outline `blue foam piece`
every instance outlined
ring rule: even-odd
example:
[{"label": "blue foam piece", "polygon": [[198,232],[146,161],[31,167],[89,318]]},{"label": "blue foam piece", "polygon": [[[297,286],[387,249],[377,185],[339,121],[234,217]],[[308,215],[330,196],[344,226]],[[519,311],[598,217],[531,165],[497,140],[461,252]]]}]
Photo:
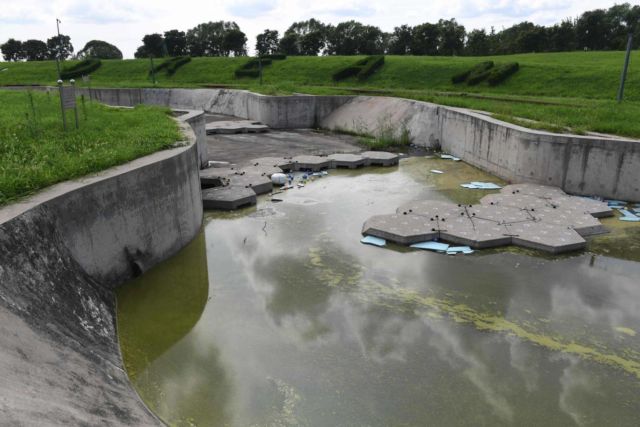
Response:
[{"label": "blue foam piece", "polygon": [[365,237],[361,239],[361,243],[366,244],[382,247],[386,246],[386,240],[384,239],[372,236],[365,236]]},{"label": "blue foam piece", "polygon": [[454,255],[460,253],[467,254],[471,254],[475,252],[468,246],[462,246],[454,247],[452,246],[447,249],[446,253],[450,255]]},{"label": "blue foam piece", "polygon": [[410,245],[410,247],[419,249],[436,251],[439,252],[443,252],[447,250],[450,246],[448,244],[432,241],[428,241],[426,242],[422,242]]},{"label": "blue foam piece", "polygon": [[640,214],[640,208],[636,208],[634,210],[633,208],[633,212],[637,215],[638,214]]},{"label": "blue foam piece", "polygon": [[489,182],[470,182],[472,183],[461,184],[461,187],[471,189],[482,189],[486,190],[501,189],[502,187],[496,184]]},{"label": "blue foam piece", "polygon": [[618,210],[624,216],[619,218],[619,220],[624,221],[632,222],[636,222],[640,221],[640,217],[637,216],[627,210],[623,209]]}]

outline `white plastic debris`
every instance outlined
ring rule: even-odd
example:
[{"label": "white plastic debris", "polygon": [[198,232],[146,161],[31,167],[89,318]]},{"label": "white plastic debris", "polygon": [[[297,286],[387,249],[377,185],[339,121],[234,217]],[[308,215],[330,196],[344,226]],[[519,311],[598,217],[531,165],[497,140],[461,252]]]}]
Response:
[{"label": "white plastic debris", "polygon": [[287,176],[283,173],[275,173],[271,176],[271,180],[274,185],[285,185],[287,181]]}]

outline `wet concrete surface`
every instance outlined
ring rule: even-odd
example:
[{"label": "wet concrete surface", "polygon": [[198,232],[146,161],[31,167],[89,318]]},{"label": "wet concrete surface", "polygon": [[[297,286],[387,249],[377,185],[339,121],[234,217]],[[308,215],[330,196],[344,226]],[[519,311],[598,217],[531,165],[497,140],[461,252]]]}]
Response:
[{"label": "wet concrete surface", "polygon": [[353,136],[329,134],[312,130],[288,130],[286,131],[272,131],[262,134],[208,135],[207,139],[208,145],[208,156],[210,160],[226,161],[237,164],[247,164],[250,159],[262,157],[279,157],[299,155],[327,155],[337,153],[357,153],[365,150],[357,144],[358,138]]}]

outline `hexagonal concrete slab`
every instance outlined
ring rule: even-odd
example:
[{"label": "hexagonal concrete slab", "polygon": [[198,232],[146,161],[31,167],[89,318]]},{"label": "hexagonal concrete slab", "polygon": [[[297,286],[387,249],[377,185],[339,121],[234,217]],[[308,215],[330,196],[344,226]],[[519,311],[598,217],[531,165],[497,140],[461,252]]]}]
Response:
[{"label": "hexagonal concrete slab", "polygon": [[462,205],[439,201],[418,201],[405,204],[398,208],[395,215],[377,216],[372,218],[373,222],[367,221],[363,229],[364,235],[369,231],[379,232],[375,235],[400,244],[406,244],[421,235],[422,228],[410,226],[423,223],[423,228],[428,230],[430,223],[432,232],[422,234],[427,236],[434,234],[435,238],[457,244],[462,244],[477,248],[485,248],[512,244],[554,253],[583,249],[587,245],[583,237],[606,231],[596,217],[613,215],[612,211],[605,203],[581,197],[569,196],[558,188],[528,184],[506,186],[500,193],[485,196],[479,205]]},{"label": "hexagonal concrete slab", "polygon": [[366,221],[363,227],[363,234],[375,236],[401,244],[408,245],[423,241],[431,240],[438,237],[438,233],[437,224],[424,217],[416,215],[390,214],[392,215],[381,215],[372,217]]},{"label": "hexagonal concrete slab", "polygon": [[203,206],[205,209],[228,210],[234,210],[244,206],[255,205],[257,201],[257,197],[255,192],[251,188],[247,188],[242,186],[232,186],[210,188],[202,191]]},{"label": "hexagonal concrete slab", "polygon": [[398,165],[400,156],[397,154],[388,152],[380,151],[369,151],[361,153],[361,157],[365,158],[366,165],[385,166],[389,166]]},{"label": "hexagonal concrete slab", "polygon": [[293,166],[296,171],[308,171],[317,172],[325,169],[329,169],[333,167],[333,162],[330,158],[326,157],[310,155],[300,155],[292,158]]},{"label": "hexagonal concrete slab", "polygon": [[333,167],[338,168],[345,168],[354,169],[360,167],[365,166],[367,160],[362,156],[358,154],[332,154],[327,157],[333,161]]}]

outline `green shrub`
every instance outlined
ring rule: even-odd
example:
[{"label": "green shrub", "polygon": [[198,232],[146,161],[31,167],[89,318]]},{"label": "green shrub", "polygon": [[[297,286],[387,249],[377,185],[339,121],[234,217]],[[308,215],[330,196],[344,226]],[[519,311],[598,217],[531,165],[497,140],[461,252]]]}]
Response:
[{"label": "green shrub", "polygon": [[376,56],[372,56],[363,66],[357,76],[360,81],[366,80],[369,77],[376,71],[384,65],[384,61],[385,59],[383,55]]},{"label": "green shrub", "polygon": [[505,64],[495,68],[491,71],[487,79],[489,85],[494,86],[499,84],[515,73],[519,70],[519,63],[514,62],[512,63]]},{"label": "green shrub", "polygon": [[334,81],[338,81],[357,75],[361,71],[362,67],[355,65],[349,65],[333,73],[332,77]]},{"label": "green shrub", "polygon": [[332,74],[332,79],[335,81],[339,81],[353,76],[357,76],[359,80],[365,80],[376,71],[384,64],[384,55],[375,55],[366,57],[354,63],[344,67],[338,70]]},{"label": "green shrub", "polygon": [[456,84],[461,83],[467,80],[467,78],[473,75],[479,75],[490,69],[494,66],[494,61],[486,61],[475,65],[475,66],[463,72],[457,74],[452,77],[452,83]]},{"label": "green shrub", "polygon": [[102,64],[100,59],[86,59],[70,67],[63,69],[60,74],[61,79],[72,79],[80,77],[84,75],[88,75],[99,68]]}]

